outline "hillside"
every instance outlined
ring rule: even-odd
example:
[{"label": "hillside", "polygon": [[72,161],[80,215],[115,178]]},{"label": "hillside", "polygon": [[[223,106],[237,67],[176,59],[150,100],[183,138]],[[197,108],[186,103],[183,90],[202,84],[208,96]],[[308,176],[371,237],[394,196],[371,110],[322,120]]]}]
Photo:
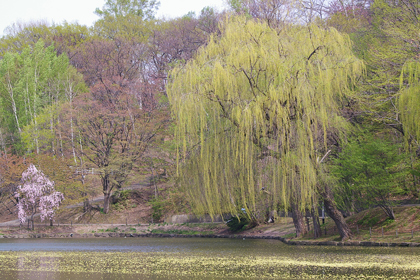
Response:
[{"label": "hillside", "polygon": [[[163,213],[160,220],[152,222],[152,216],[156,213],[152,206],[151,200],[154,196],[154,186],[146,186],[141,189],[136,189],[123,192],[124,199],[115,200],[108,214],[102,214],[101,209],[101,200],[95,200],[90,211],[84,212],[83,205],[68,207],[63,209],[58,213],[54,227],[49,226],[36,219],[35,233],[77,233],[81,234],[90,233],[107,233],[111,232],[130,233],[178,234],[193,235],[232,234],[224,223],[200,223],[169,224],[163,222],[163,217],[171,215],[173,213]],[[375,208],[363,211],[345,219],[354,234],[353,240],[358,241],[387,242],[420,242],[420,206],[416,205],[400,206],[394,209],[396,217],[395,221],[389,220],[380,208]],[[311,231],[303,237],[296,238],[294,226],[291,218],[278,217],[274,224],[261,224],[255,227],[236,233],[245,236],[279,236],[290,239],[299,240],[314,240]],[[2,226],[0,230],[2,234],[32,233],[23,227],[7,226],[3,222],[17,220],[17,214],[3,215],[7,210],[4,204],[0,208]],[[332,220],[328,218],[322,228],[323,236],[315,241],[339,241],[340,237]],[[157,188],[162,192],[170,186],[160,183]],[[313,224],[309,223],[310,229]]]}]

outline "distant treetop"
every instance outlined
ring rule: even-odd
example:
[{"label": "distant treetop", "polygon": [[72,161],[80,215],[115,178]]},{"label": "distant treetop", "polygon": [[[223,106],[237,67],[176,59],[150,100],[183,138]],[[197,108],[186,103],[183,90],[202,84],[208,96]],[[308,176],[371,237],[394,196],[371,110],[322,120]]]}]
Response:
[{"label": "distant treetop", "polygon": [[133,15],[138,16],[144,19],[153,19],[156,12],[160,4],[160,2],[156,0],[107,0],[105,4],[101,9],[97,8],[94,13],[99,16],[103,18],[110,16],[118,17],[122,16]]}]

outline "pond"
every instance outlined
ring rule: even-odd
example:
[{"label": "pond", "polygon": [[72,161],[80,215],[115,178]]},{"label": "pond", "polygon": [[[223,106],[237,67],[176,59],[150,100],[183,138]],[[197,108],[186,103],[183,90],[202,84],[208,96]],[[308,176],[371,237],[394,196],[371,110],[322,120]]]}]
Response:
[{"label": "pond", "polygon": [[94,239],[0,239],[0,276],[1,280],[24,279],[60,279],[73,280],[87,279],[91,280],[132,279],[335,279],[420,279],[420,248],[359,247],[289,246],[277,240],[189,238],[96,238]]}]

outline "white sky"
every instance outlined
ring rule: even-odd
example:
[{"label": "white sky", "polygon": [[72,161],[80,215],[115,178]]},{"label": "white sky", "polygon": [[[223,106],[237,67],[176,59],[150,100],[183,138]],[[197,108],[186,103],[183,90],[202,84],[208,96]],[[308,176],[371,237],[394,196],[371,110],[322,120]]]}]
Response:
[{"label": "white sky", "polygon": [[[45,20],[59,24],[65,21],[72,23],[76,21],[81,24],[91,26],[98,18],[93,12],[98,7],[102,8],[106,0],[0,0],[0,36],[2,36],[5,28],[18,21],[25,22],[40,20]],[[198,15],[203,7],[208,6],[214,7],[221,11],[225,6],[225,0],[160,0],[161,4],[157,14],[158,17],[166,16],[168,18],[178,17],[186,14],[190,11],[195,11]]]}]

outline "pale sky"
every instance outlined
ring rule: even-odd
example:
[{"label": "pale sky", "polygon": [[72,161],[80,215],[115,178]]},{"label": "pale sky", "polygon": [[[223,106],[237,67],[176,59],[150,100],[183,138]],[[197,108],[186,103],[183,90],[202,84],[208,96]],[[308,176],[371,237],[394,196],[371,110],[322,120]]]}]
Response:
[{"label": "pale sky", "polygon": [[[2,36],[5,28],[13,23],[18,21],[25,22],[40,20],[46,20],[60,25],[63,21],[71,22],[77,22],[84,25],[91,26],[98,18],[93,12],[98,7],[102,8],[106,0],[0,0],[0,36]],[[161,4],[156,17],[166,16],[168,18],[178,17],[186,14],[190,11],[195,11],[198,15],[203,7],[208,6],[214,7],[221,11],[225,6],[225,0],[160,0]]]}]

